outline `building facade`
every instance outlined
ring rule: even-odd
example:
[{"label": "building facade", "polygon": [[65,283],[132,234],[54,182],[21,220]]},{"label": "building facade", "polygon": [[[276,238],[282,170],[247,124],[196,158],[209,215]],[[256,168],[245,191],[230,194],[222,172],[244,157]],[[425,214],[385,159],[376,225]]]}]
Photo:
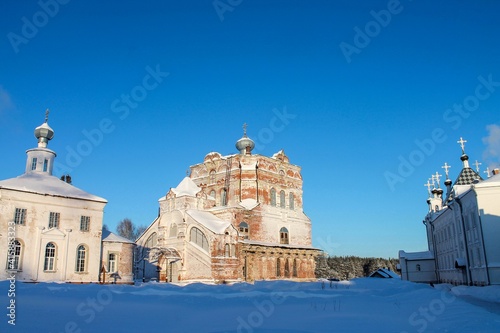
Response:
[{"label": "building facade", "polygon": [[306,280],[314,278],[315,257],[320,252],[312,247],[311,232],[311,220],[303,213],[301,168],[291,163],[283,150],[270,157],[252,154],[255,143],[246,134],[235,144],[239,154],[224,156],[216,152],[207,154],[203,162],[190,167],[190,175],[159,200],[160,215],[137,241],[139,260],[136,269],[146,279],[155,278],[165,281],[189,281],[198,280],[223,281],[277,279],[289,279]]},{"label": "building facade", "polygon": [[[50,281],[82,283],[98,282],[100,278],[102,242],[103,213],[107,200],[88,193],[72,185],[69,177],[57,178],[52,173],[56,153],[46,147],[55,134],[48,124],[48,110],[45,122],[34,130],[38,143],[37,148],[28,149],[25,173],[15,178],[0,181],[0,247],[7,250],[0,257],[0,281],[15,275],[17,281],[34,282]],[[128,270],[132,271],[131,264]]]},{"label": "building facade", "polygon": [[461,139],[462,154],[461,159],[463,166],[458,178],[453,183],[449,178],[449,167],[446,162],[443,168],[446,174],[445,186],[446,192],[440,187],[440,176],[437,172],[427,183],[429,194],[427,201],[429,208],[423,222],[426,227],[428,243],[428,251],[417,253],[408,253],[400,251],[400,263],[403,279],[419,282],[435,282],[472,285],[481,285],[500,284],[500,212],[500,176],[498,170],[486,171],[488,177],[485,181],[479,174],[479,165],[476,161],[476,171],[469,166],[469,158],[465,152],[465,141]]}]

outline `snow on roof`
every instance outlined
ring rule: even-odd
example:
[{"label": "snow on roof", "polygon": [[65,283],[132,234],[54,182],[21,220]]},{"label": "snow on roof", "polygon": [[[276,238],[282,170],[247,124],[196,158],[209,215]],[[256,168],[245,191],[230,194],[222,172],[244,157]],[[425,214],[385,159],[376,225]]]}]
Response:
[{"label": "snow on roof", "polygon": [[193,219],[207,228],[217,234],[223,234],[227,228],[231,225],[231,223],[223,220],[208,212],[201,211],[189,209],[186,213],[193,218]]},{"label": "snow on roof", "polygon": [[375,277],[392,278],[400,278],[400,276],[388,269],[383,268],[379,268],[374,272],[370,274],[370,277]]},{"label": "snow on roof", "polygon": [[135,244],[134,242],[128,239],[121,236],[117,235],[113,233],[108,230],[103,229],[102,234],[102,241],[105,242],[124,243]]},{"label": "snow on roof", "polygon": [[400,250],[399,252],[399,256],[400,258],[404,258],[408,260],[417,260],[434,259],[433,253],[431,251],[413,252],[405,252],[404,250]]},{"label": "snow on roof", "polygon": [[477,188],[488,187],[490,187],[496,186],[500,185],[500,174],[496,174],[498,175],[494,175],[487,179],[482,181],[474,186]]},{"label": "snow on roof", "polygon": [[248,210],[251,210],[258,206],[260,204],[254,199],[243,199],[239,204],[243,207]]},{"label": "snow on roof", "polygon": [[191,178],[187,177],[185,177],[177,187],[172,189],[172,190],[178,197],[183,196],[190,196],[195,197],[197,193],[201,191],[201,188],[197,186]]},{"label": "snow on roof", "polygon": [[69,198],[79,199],[107,203],[106,199],[90,194],[72,185],[65,182],[54,176],[44,173],[28,173],[17,177],[1,181],[0,182],[0,189],[6,189],[26,192],[44,195],[48,195]]}]

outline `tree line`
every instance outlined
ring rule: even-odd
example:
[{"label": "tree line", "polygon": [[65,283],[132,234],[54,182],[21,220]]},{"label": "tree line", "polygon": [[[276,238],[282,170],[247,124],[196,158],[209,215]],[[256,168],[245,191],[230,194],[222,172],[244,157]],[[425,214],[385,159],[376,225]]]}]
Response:
[{"label": "tree line", "polygon": [[316,278],[335,278],[341,280],[346,280],[358,277],[366,277],[379,268],[387,268],[397,273],[396,269],[399,259],[371,258],[352,256],[320,256],[316,258]]}]

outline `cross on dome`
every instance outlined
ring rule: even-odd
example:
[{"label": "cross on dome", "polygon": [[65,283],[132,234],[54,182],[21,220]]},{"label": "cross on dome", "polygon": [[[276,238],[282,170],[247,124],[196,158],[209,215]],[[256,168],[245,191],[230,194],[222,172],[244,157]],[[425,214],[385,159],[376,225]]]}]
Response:
[{"label": "cross on dome", "polygon": [[433,188],[437,187],[435,185],[436,178],[435,180],[435,175],[432,175],[430,179],[428,180],[432,180],[431,181]]},{"label": "cross on dome", "polygon": [[465,144],[467,141],[462,138],[461,136],[459,141],[456,142],[459,143],[462,149],[462,153],[465,154]]},{"label": "cross on dome", "polygon": [[50,112],[48,108],[47,107],[45,114],[45,123],[49,122],[48,121],[49,114]]},{"label": "cross on dome", "polygon": [[476,166],[476,170],[479,174],[480,170],[479,166],[483,164],[481,163],[476,160],[474,164]]},{"label": "cross on dome", "polygon": [[247,127],[248,127],[247,123],[245,123],[243,124],[244,136],[247,136]]},{"label": "cross on dome", "polygon": [[428,189],[428,193],[430,197],[431,195],[431,188],[433,184],[432,185],[429,178],[426,184],[423,185],[426,186]]},{"label": "cross on dome", "polygon": [[487,170],[483,172],[486,173],[488,178],[492,175],[490,175],[490,170],[488,166],[486,169]]},{"label": "cross on dome", "polygon": [[437,172],[436,171],[435,178],[436,179],[438,188],[440,187],[440,179],[442,175],[441,175]]},{"label": "cross on dome", "polygon": [[443,170],[444,169],[445,169],[445,173],[447,180],[449,177],[449,169],[452,167],[448,165],[446,161],[443,167],[442,165]]}]

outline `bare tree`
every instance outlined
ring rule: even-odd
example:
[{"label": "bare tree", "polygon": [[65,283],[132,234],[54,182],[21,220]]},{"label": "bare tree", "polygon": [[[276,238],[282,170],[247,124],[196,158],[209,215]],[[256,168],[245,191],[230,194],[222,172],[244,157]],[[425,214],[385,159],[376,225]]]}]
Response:
[{"label": "bare tree", "polygon": [[135,227],[133,223],[129,218],[126,218],[119,222],[119,223],[116,230],[117,230],[118,235],[119,235],[130,240],[135,240]]},{"label": "bare tree", "polygon": [[128,218],[126,218],[119,222],[119,223],[117,227],[117,233],[121,236],[130,240],[134,241],[145,231],[147,227],[143,226],[136,227],[132,221]]}]

